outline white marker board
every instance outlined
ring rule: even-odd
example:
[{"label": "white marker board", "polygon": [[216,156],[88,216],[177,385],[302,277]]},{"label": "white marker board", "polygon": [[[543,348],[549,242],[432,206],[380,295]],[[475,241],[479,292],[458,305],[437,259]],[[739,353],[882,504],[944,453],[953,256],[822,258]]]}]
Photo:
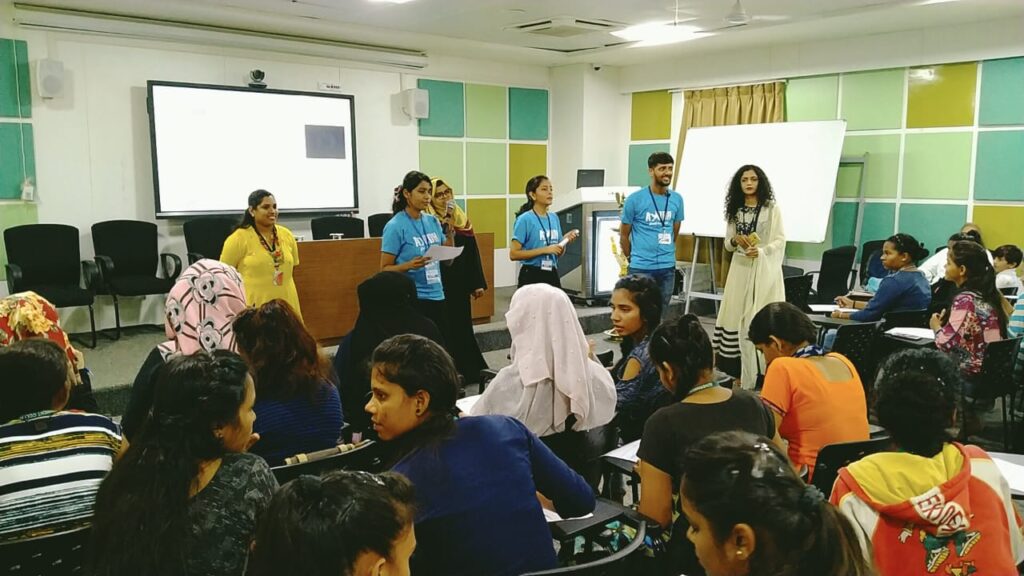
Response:
[{"label": "white marker board", "polygon": [[753,164],[762,168],[772,184],[775,197],[782,211],[787,242],[824,242],[835,193],[835,188],[846,125],[844,120],[830,121],[790,122],[694,128],[687,131],[676,188],[683,196],[685,218],[681,226],[681,233],[723,238],[725,234],[724,203],[730,181],[736,170],[742,165]]}]

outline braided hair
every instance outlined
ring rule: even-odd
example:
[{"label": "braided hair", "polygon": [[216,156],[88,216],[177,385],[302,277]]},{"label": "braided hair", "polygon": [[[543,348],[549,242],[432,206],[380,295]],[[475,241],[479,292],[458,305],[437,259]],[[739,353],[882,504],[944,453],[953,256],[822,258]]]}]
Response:
[{"label": "braided hair", "polygon": [[698,385],[701,375],[713,369],[714,364],[712,343],[695,314],[687,314],[658,326],[651,335],[648,348],[651,359],[658,367],[667,362],[672,366],[675,377],[671,390],[675,400],[683,400],[694,386]]}]

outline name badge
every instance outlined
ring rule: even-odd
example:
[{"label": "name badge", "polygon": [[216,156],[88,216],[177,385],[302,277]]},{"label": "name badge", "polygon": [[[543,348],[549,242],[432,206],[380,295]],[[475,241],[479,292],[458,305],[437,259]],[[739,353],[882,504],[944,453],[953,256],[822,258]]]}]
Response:
[{"label": "name badge", "polygon": [[437,284],[441,283],[441,277],[439,263],[437,262],[431,262],[426,265],[425,270],[426,280],[428,284]]},{"label": "name badge", "polygon": [[668,232],[660,232],[658,235],[658,245],[668,245],[672,244],[672,234]]},{"label": "name badge", "polygon": [[283,273],[280,269],[275,269],[273,273],[272,281],[274,286],[279,286],[283,285]]},{"label": "name badge", "polygon": [[551,271],[553,268],[553,261],[549,259],[544,259],[541,263],[541,269],[545,271]]}]

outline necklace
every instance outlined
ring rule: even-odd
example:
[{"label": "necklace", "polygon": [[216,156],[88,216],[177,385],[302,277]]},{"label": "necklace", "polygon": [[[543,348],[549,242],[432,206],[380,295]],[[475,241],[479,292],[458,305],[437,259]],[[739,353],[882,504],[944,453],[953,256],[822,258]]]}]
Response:
[{"label": "necklace", "polygon": [[702,385],[694,387],[686,394],[686,397],[692,396],[694,394],[703,390],[712,388],[718,385],[714,382],[709,382]]}]

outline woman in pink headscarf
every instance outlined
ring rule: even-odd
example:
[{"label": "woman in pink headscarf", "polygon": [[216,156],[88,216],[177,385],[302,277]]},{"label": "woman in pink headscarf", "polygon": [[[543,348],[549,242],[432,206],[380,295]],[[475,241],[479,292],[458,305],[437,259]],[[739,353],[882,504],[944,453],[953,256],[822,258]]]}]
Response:
[{"label": "woman in pink headscarf", "polygon": [[246,308],[246,299],[241,277],[235,268],[216,260],[202,259],[193,264],[181,274],[168,295],[165,304],[165,330],[169,340],[156,346],[143,363],[134,381],[129,402],[122,419],[122,429],[129,439],[141,428],[151,408],[156,374],[165,361],[177,354],[189,355],[199,351],[227,350],[236,351],[235,340],[232,325],[235,316]]}]

